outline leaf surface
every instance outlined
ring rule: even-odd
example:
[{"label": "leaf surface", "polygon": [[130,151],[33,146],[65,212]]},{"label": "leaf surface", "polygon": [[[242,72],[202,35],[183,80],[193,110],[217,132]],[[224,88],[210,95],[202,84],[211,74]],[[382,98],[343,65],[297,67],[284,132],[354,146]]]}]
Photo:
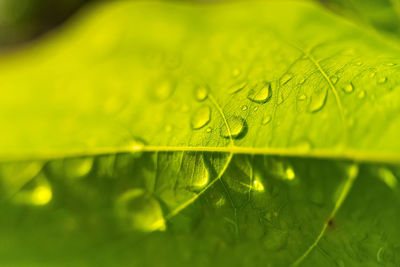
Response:
[{"label": "leaf surface", "polygon": [[2,128],[0,141],[2,209],[1,229],[6,245],[0,248],[4,264],[70,265],[199,266],[238,266],[336,265],[395,266],[399,263],[397,242],[400,234],[396,226],[400,204],[397,182],[400,158],[399,50],[383,39],[328,12],[316,4],[291,2],[203,4],[139,3],[122,2],[94,7],[58,33],[15,55],[3,56],[0,66],[1,109],[0,124]]}]

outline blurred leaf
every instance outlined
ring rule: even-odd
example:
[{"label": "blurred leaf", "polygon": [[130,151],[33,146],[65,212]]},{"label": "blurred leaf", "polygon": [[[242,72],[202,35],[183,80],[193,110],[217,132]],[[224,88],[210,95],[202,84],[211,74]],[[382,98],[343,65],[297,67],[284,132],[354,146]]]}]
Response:
[{"label": "blurred leaf", "polygon": [[400,156],[399,50],[383,39],[336,16],[311,3],[235,3],[194,5],[171,3],[138,3],[122,2],[94,7],[58,33],[24,51],[2,58],[0,65],[0,124],[2,128],[0,136],[0,179],[2,200],[0,260],[3,265],[36,266],[111,266],[285,266],[289,265],[348,266],[398,266],[400,232],[397,226],[400,205],[398,183]]}]

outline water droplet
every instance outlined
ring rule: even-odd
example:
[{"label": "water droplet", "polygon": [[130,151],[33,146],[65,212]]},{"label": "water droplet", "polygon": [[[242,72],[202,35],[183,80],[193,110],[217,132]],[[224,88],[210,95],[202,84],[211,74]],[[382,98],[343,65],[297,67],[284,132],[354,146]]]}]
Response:
[{"label": "water droplet", "polygon": [[150,232],[158,230],[163,232],[166,228],[166,223],[162,211],[160,204],[151,194],[146,192],[141,189],[133,189],[128,191],[118,198],[116,202],[116,211],[123,224],[127,229],[137,231],[146,232]]},{"label": "water droplet", "polygon": [[[288,236],[287,232],[285,232],[276,228],[271,228],[266,235],[263,241],[265,248],[269,250],[276,251],[282,249],[286,246],[288,238]],[[275,214],[270,214],[273,215],[275,216]]]},{"label": "water droplet", "polygon": [[376,72],[375,71],[373,72],[369,75],[370,78],[374,78],[376,76]]},{"label": "water droplet", "polygon": [[379,179],[383,181],[386,185],[393,189],[397,187],[398,181],[396,177],[388,168],[382,167],[378,169],[378,175]]},{"label": "water droplet", "polygon": [[357,66],[361,66],[362,64],[362,62],[356,62],[355,65]]},{"label": "water droplet", "polygon": [[208,124],[211,119],[211,110],[209,106],[201,106],[192,114],[191,121],[191,125],[192,129],[199,129],[203,127]]},{"label": "water droplet", "polygon": [[94,160],[90,157],[85,157],[87,158],[74,158],[64,159],[63,165],[63,169],[66,177],[72,179],[79,179],[84,177],[89,174],[92,168]]},{"label": "water droplet", "polygon": [[233,85],[228,89],[228,93],[231,94],[236,93],[244,89],[248,83],[247,81],[243,81],[241,82]]},{"label": "water droplet", "polygon": [[387,77],[383,77],[381,78],[377,81],[379,85],[380,84],[383,84],[387,82]]},{"label": "water droplet", "polygon": [[170,133],[171,132],[173,128],[171,124],[168,124],[166,125],[164,130],[166,131],[164,132]]},{"label": "water droplet", "polygon": [[212,132],[212,128],[208,127],[206,130],[207,133],[211,133]]},{"label": "water droplet", "polygon": [[255,108],[254,106],[254,111],[257,111],[259,109],[257,105]]},{"label": "water droplet", "polygon": [[162,101],[168,99],[172,94],[174,90],[174,87],[172,83],[168,81],[163,81],[156,86],[153,92],[154,94],[155,99]]},{"label": "water droplet", "polygon": [[208,96],[208,92],[207,88],[203,87],[200,87],[195,90],[195,98],[199,101],[204,101]]},{"label": "water droplet", "polygon": [[359,92],[358,97],[359,99],[363,99],[365,97],[366,93],[363,89],[362,91]]},{"label": "water droplet", "polygon": [[272,95],[271,83],[262,83],[256,85],[250,90],[248,95],[248,99],[256,103],[265,103],[269,101]]},{"label": "water droplet", "polygon": [[261,192],[264,191],[264,186],[260,180],[260,179],[255,178],[253,182],[252,188],[253,190]]},{"label": "water droplet", "polygon": [[303,78],[300,79],[298,83],[300,85],[304,84],[305,80],[304,76]]},{"label": "water droplet", "polygon": [[293,75],[289,73],[285,73],[287,74],[284,74],[280,80],[280,85],[282,86],[289,82],[293,77]]},{"label": "water droplet", "polygon": [[262,122],[263,125],[267,125],[272,119],[272,116],[271,115],[267,115],[263,117]]},{"label": "water droplet", "polygon": [[295,179],[295,173],[292,167],[290,166],[288,166],[285,171],[285,173],[284,178],[288,180],[292,180]]},{"label": "water droplet", "polygon": [[306,100],[307,96],[304,94],[302,94],[298,96],[298,100],[301,101],[302,101]]},{"label": "water droplet", "polygon": [[51,201],[52,197],[52,190],[49,183],[46,178],[43,174],[39,174],[36,178],[25,185],[13,196],[12,201],[19,204],[31,205],[38,206],[42,206],[47,204]]},{"label": "water droplet", "polygon": [[330,77],[331,82],[334,84],[336,84],[338,80],[338,77],[335,75],[334,75]]},{"label": "water droplet", "polygon": [[393,63],[387,63],[386,66],[395,66],[397,64]]},{"label": "water droplet", "polygon": [[354,87],[352,83],[350,83],[348,84],[342,88],[343,91],[348,94],[352,93],[354,91]]},{"label": "water droplet", "polygon": [[277,105],[278,104],[279,105],[283,103],[284,101],[284,96],[282,92],[279,94],[278,101]]},{"label": "water droplet", "polygon": [[311,97],[311,101],[309,105],[309,111],[313,113],[316,112],[320,111],[324,106],[326,102],[328,93],[328,89],[326,87],[322,87],[324,88],[320,88],[318,91],[314,91],[313,95]]},{"label": "water droplet", "polygon": [[245,111],[249,108],[245,105],[243,105],[241,108],[242,111]]},{"label": "water droplet", "polygon": [[247,126],[246,121],[241,117],[237,116],[233,116],[228,119],[228,123],[230,130],[230,135],[226,126],[224,124],[221,130],[221,136],[225,138],[229,138],[231,137],[237,139],[242,137],[246,134],[247,130]]}]

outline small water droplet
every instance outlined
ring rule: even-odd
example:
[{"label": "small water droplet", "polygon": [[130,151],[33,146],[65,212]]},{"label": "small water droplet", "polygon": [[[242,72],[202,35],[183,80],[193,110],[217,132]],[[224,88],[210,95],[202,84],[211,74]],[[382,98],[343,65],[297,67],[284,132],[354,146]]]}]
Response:
[{"label": "small water droplet", "polygon": [[172,83],[168,81],[163,81],[156,86],[154,90],[154,97],[158,100],[162,101],[168,99],[172,94],[174,90],[174,87]]},{"label": "small water droplet", "polygon": [[376,72],[372,72],[370,75],[370,78],[374,78],[376,76]]},{"label": "small water droplet", "polygon": [[171,132],[173,128],[172,125],[168,124],[166,125],[164,130],[166,131],[164,132],[170,133]]},{"label": "small water droplet", "polygon": [[207,133],[211,133],[212,132],[212,128],[208,127],[206,130]]},{"label": "small water droplet", "polygon": [[354,91],[354,87],[352,83],[350,83],[348,84],[342,88],[343,91],[348,94],[352,93]]},{"label": "small water droplet", "polygon": [[229,130],[230,128],[230,135],[226,126],[224,124],[221,130],[221,136],[225,138],[229,138],[231,137],[237,139],[242,137],[246,134],[247,130],[247,126],[246,121],[241,117],[237,116],[233,116],[228,119]]},{"label": "small water droplet", "polygon": [[301,101],[303,101],[307,99],[307,96],[304,94],[302,94],[298,96],[298,100]]},{"label": "small water droplet", "polygon": [[300,79],[298,83],[300,85],[304,84],[305,80],[304,76],[303,78]]},{"label": "small water droplet", "polygon": [[397,64],[393,63],[387,63],[386,66],[395,66]]},{"label": "small water droplet", "polygon": [[269,101],[272,95],[271,83],[262,83],[256,85],[250,90],[248,95],[248,99],[256,103],[261,103],[259,104],[265,103]]},{"label": "small water droplet", "polygon": [[63,163],[63,167],[64,171],[66,177],[72,179],[79,179],[84,177],[89,174],[92,168],[94,159],[90,157],[86,157],[88,158],[73,158],[65,159]]},{"label": "small water droplet", "polygon": [[377,81],[379,85],[380,84],[383,84],[387,82],[387,77],[383,77],[381,78]]},{"label": "small water droplet", "polygon": [[285,173],[284,178],[288,180],[294,180],[295,178],[295,173],[292,167],[290,166],[288,166],[285,171]]},{"label": "small water droplet", "polygon": [[241,108],[242,111],[245,111],[249,108],[245,105],[243,105]]},{"label": "small water droplet", "polygon": [[326,102],[328,93],[328,89],[325,87],[323,87],[316,91],[315,90],[313,94],[311,97],[311,101],[309,105],[309,111],[313,113],[316,112],[320,111],[324,106]]},{"label": "small water droplet", "polygon": [[240,75],[240,71],[237,67],[236,69],[234,69],[232,73],[233,77],[238,77]]},{"label": "small water droplet", "polygon": [[362,62],[356,62],[355,65],[357,66],[361,66],[362,64]]},{"label": "small water droplet", "polygon": [[272,116],[271,115],[267,115],[263,117],[262,122],[263,125],[267,125],[272,119]]},{"label": "small water droplet", "polygon": [[360,99],[361,99],[365,98],[366,92],[363,90],[359,92],[358,97]]},{"label": "small water droplet", "polygon": [[330,77],[331,82],[334,84],[336,84],[338,80],[338,76],[334,75]]},{"label": "small water droplet", "polygon": [[289,82],[293,77],[293,75],[289,73],[287,73],[283,75],[280,81],[280,85],[282,86]]},{"label": "small water droplet", "polygon": [[201,128],[208,124],[211,119],[211,108],[208,106],[201,106],[192,114],[191,121],[191,127],[196,130]]},{"label": "small water droplet", "polygon": [[256,105],[256,107],[254,107],[254,111],[257,111],[259,109]]},{"label": "small water droplet", "polygon": [[200,87],[195,90],[195,99],[196,97],[197,101],[201,101],[200,102],[205,100],[208,96],[208,92],[207,88],[203,87]]},{"label": "small water droplet", "polygon": [[123,224],[127,229],[135,231],[147,232],[158,231],[156,230],[163,231],[166,229],[166,223],[162,211],[160,204],[157,199],[152,196],[151,194],[146,192],[141,189],[133,189],[128,191],[120,196],[116,202],[116,211]]},{"label": "small water droplet", "polygon": [[248,81],[243,81],[241,82],[233,85],[228,89],[228,93],[230,94],[233,94],[238,92],[244,89],[248,83]]},{"label": "small water droplet", "polygon": [[393,189],[397,187],[398,181],[396,177],[388,168],[382,167],[378,169],[378,176],[381,181],[382,181],[388,186]]}]

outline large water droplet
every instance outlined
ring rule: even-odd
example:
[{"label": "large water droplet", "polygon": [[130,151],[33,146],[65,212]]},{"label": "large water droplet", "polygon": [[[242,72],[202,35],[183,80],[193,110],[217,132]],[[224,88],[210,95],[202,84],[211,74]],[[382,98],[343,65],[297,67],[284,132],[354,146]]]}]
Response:
[{"label": "large water droplet", "polygon": [[354,91],[354,87],[352,83],[350,83],[348,84],[342,88],[343,91],[348,94],[352,93]]},{"label": "large water droplet", "polygon": [[208,92],[207,88],[203,87],[200,87],[195,90],[195,98],[199,101],[204,101],[208,96]]},{"label": "large water droplet", "polygon": [[272,95],[271,84],[269,83],[263,83],[255,85],[251,90],[250,90],[248,95],[248,99],[256,103],[265,103],[269,101]]},{"label": "large water droplet", "polygon": [[230,134],[225,124],[221,129],[221,136],[225,138],[231,138],[229,137],[235,138],[237,139],[242,137],[246,134],[247,130],[247,126],[246,122],[242,117],[238,116],[233,116],[228,119],[228,123],[230,130]]},{"label": "large water droplet", "polygon": [[209,106],[202,106],[196,110],[192,115],[191,120],[191,127],[194,129],[199,129],[203,127],[208,124],[211,119],[211,110]]},{"label": "large water droplet", "polygon": [[328,93],[328,89],[325,87],[323,87],[313,93],[311,97],[311,101],[309,105],[309,111],[312,112],[317,112],[323,108],[326,102]]},{"label": "large water droplet", "polygon": [[289,82],[293,77],[293,75],[289,73],[285,73],[287,74],[284,74],[280,80],[280,85],[282,86]]},{"label": "large water droplet", "polygon": [[116,211],[124,226],[129,230],[139,231],[144,232],[150,232],[158,230],[162,231],[166,229],[166,224],[159,201],[152,196],[151,194],[146,192],[141,189],[133,189],[120,196],[116,203]]},{"label": "large water droplet", "polygon": [[231,94],[236,93],[244,89],[248,83],[247,81],[243,81],[241,82],[233,85],[228,89],[228,93]]}]

